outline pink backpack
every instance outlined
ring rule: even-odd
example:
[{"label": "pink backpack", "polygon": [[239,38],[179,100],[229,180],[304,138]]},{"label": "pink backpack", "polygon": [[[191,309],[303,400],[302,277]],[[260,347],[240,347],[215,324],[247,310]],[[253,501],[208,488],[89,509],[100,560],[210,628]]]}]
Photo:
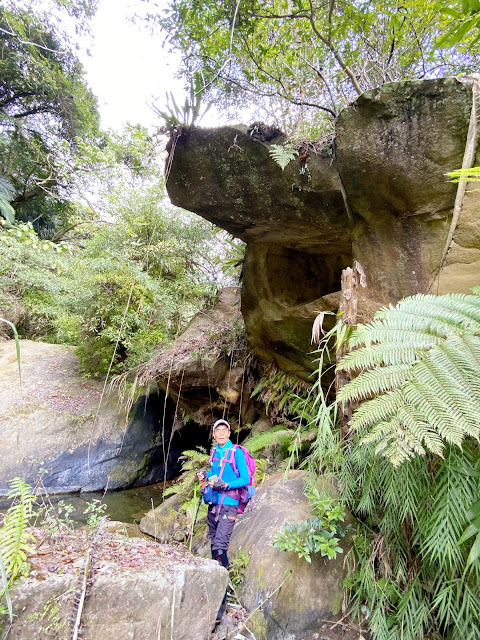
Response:
[{"label": "pink backpack", "polygon": [[[232,498],[238,500],[237,512],[242,513],[245,511],[246,507],[255,494],[255,478],[256,462],[246,448],[240,445],[233,445],[230,450],[230,454],[228,459],[223,461],[230,463],[237,477],[240,475],[237,468],[235,460],[235,453],[237,449],[241,449],[244,454],[249,476],[249,481],[248,485],[237,489],[233,489],[225,493]],[[210,458],[210,464],[214,459],[218,461],[221,459],[214,458],[215,449]],[[223,470],[223,465],[220,472],[220,478]]]}]

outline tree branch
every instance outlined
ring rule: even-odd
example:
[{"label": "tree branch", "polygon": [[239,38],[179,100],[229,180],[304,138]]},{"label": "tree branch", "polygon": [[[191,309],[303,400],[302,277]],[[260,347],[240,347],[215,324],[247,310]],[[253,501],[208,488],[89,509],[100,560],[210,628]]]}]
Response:
[{"label": "tree branch", "polygon": [[219,76],[226,82],[228,82],[236,86],[246,92],[265,97],[278,97],[286,100],[289,102],[298,106],[305,106],[321,110],[329,114],[334,118],[336,117],[336,113],[329,108],[310,101],[302,100],[297,100],[285,94],[283,94],[277,90],[269,92],[263,91],[257,88],[242,84],[240,81],[230,76]]},{"label": "tree branch", "polygon": [[32,115],[39,113],[47,113],[51,111],[51,107],[44,105],[41,107],[36,107],[20,113],[14,114],[11,116],[15,119],[19,119],[27,116]]},{"label": "tree branch", "polygon": [[309,0],[311,11],[309,18],[309,21],[315,34],[320,40],[332,53],[340,66],[350,79],[358,95],[362,95],[363,91],[359,85],[355,75],[345,62],[340,54],[333,45],[330,40],[324,37],[320,32],[316,26],[314,12],[313,1]]},{"label": "tree branch", "polygon": [[52,49],[34,42],[30,41],[23,40],[19,35],[14,32],[10,32],[0,27],[0,32],[5,34],[16,38],[20,43],[37,47],[50,52],[62,55],[65,55],[69,52],[58,50]]},{"label": "tree branch", "polygon": [[17,100],[27,97],[31,97],[36,95],[36,93],[32,91],[24,91],[14,94],[14,95],[4,99],[0,101],[0,108],[4,108],[10,104],[11,103],[16,101]]}]

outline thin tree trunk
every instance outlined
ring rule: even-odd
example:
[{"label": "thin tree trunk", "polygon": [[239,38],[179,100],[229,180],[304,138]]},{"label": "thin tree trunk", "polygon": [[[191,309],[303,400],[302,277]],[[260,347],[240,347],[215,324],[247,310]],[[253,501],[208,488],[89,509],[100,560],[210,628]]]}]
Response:
[{"label": "thin tree trunk", "polygon": [[[341,282],[341,296],[339,308],[340,318],[340,322],[345,325],[351,326],[356,324],[358,300],[358,290],[359,286],[366,287],[365,273],[361,265],[355,260],[352,268],[348,267],[342,271]],[[348,436],[349,426],[352,416],[353,408],[352,403],[348,402],[339,406],[339,412],[342,435],[345,440]],[[352,379],[350,374],[337,367],[335,384],[337,393],[346,384]],[[336,354],[337,365],[348,350],[348,345],[347,341],[343,341],[339,347]]]}]

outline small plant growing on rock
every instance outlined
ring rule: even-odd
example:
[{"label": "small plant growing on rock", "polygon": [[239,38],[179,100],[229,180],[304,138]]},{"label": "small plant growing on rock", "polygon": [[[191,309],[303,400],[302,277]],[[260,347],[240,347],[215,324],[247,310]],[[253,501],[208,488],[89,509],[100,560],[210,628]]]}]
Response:
[{"label": "small plant growing on rock", "polygon": [[232,559],[230,563],[229,570],[229,576],[231,584],[234,589],[238,588],[242,583],[244,579],[245,573],[249,563],[250,557],[249,553],[245,551],[239,550],[236,554]]},{"label": "small plant growing on rock", "polygon": [[298,150],[296,150],[292,144],[288,142],[283,145],[272,144],[269,153],[275,162],[280,166],[283,171],[290,162],[298,156]]},{"label": "small plant growing on rock", "polygon": [[304,558],[307,562],[311,563],[313,554],[319,553],[323,557],[330,559],[335,559],[338,553],[343,553],[343,549],[338,545],[340,541],[352,527],[343,525],[345,517],[345,506],[329,496],[321,496],[316,488],[306,492],[306,496],[313,502],[313,517],[299,523],[294,522],[285,524],[283,530],[275,534],[273,545],[285,551],[294,551],[300,558]]}]

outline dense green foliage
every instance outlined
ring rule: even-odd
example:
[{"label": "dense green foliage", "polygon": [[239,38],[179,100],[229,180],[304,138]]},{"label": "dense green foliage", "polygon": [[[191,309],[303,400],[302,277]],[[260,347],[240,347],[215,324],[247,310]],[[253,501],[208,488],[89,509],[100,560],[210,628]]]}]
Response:
[{"label": "dense green foliage", "polygon": [[363,91],[385,82],[416,78],[425,78],[474,71],[479,67],[472,50],[468,50],[453,38],[447,43],[451,48],[438,49],[438,41],[441,35],[457,29],[457,24],[471,11],[458,2],[440,3],[436,0],[341,1],[325,2],[317,0],[258,0],[198,3],[194,0],[171,0],[166,10],[151,16],[166,32],[168,46],[183,53],[181,74],[188,79],[201,71],[207,92],[226,108],[249,104],[255,106],[292,132],[300,133],[303,128],[318,133],[326,126],[319,113],[333,118],[344,104]]},{"label": "dense green foliage", "polygon": [[[51,236],[54,227],[69,217],[73,211],[71,196],[74,180],[73,176],[78,152],[77,146],[79,138],[94,140],[98,133],[98,116],[95,98],[86,85],[83,69],[65,32],[58,20],[61,11],[75,17],[79,28],[85,27],[85,20],[92,14],[94,3],[89,1],[53,2],[51,7],[45,4],[43,12],[26,4],[22,7],[13,2],[6,2],[0,9],[0,171],[16,191],[11,201],[18,220],[34,222],[36,228]],[[54,17],[47,9],[56,10],[58,15]]]},{"label": "dense green foliage", "polygon": [[[2,315],[16,324],[20,337],[46,340],[52,342],[80,345],[78,351],[84,371],[92,375],[106,374],[112,361],[114,373],[136,365],[150,357],[158,344],[171,341],[203,303],[206,296],[214,292],[215,282],[204,270],[214,269],[216,258],[214,247],[218,239],[212,236],[211,225],[191,215],[179,218],[165,205],[159,209],[149,205],[161,198],[161,193],[144,192],[145,204],[136,193],[118,208],[116,222],[91,224],[81,246],[64,244],[66,251],[57,252],[59,245],[39,240],[32,229],[19,226],[0,234],[2,250],[2,272],[0,276],[0,305]],[[213,255],[212,262],[208,263],[209,250]]]},{"label": "dense green foliage", "polygon": [[282,550],[295,552],[300,557],[311,563],[312,555],[319,553],[321,557],[325,557],[329,559],[335,559],[338,553],[343,553],[343,549],[339,544],[341,540],[352,527],[343,525],[345,518],[345,506],[330,496],[322,495],[318,490],[311,488],[305,492],[312,505],[312,517],[300,523],[292,522],[287,523],[282,530],[275,534],[273,544]]},{"label": "dense green foliage", "polygon": [[[350,572],[345,585],[350,591],[350,608],[359,622],[371,632],[374,640],[420,640],[428,637],[469,640],[480,637],[480,563],[478,551],[478,497],[480,489],[480,460],[478,440],[478,417],[473,429],[462,430],[470,420],[470,399],[464,395],[473,380],[474,394],[478,394],[480,359],[477,350],[470,347],[480,335],[478,322],[479,296],[416,296],[402,301],[396,307],[381,311],[370,325],[357,327],[348,343],[352,350],[338,365],[342,368],[353,368],[359,375],[341,391],[340,400],[358,399],[361,405],[355,409],[348,439],[344,441],[325,402],[318,403],[318,436],[307,464],[313,472],[331,474],[339,479],[340,497],[358,520],[358,529],[349,558]],[[383,428],[377,407],[392,386],[404,395],[410,405],[409,411],[393,411]],[[438,446],[433,448],[425,439],[413,446],[412,439],[422,435],[428,429]],[[424,368],[440,366],[434,377],[424,386]],[[456,343],[460,337],[465,341],[461,364],[457,362]],[[418,384],[416,394],[411,395],[408,390],[410,384]],[[446,366],[444,358],[446,352],[455,356]],[[375,439],[368,436],[372,424],[377,431]],[[384,370],[395,366],[400,368],[394,375]],[[420,364],[418,375],[416,381],[411,374]],[[381,443],[379,449],[373,441],[379,437]],[[390,456],[400,466],[396,467],[389,461]]]},{"label": "dense green foliage", "polygon": [[445,441],[461,446],[466,436],[480,439],[480,427],[477,410],[480,405],[480,389],[478,383],[480,352],[480,296],[458,294],[445,297],[419,295],[399,302],[396,306],[377,313],[375,321],[365,326],[359,326],[349,341],[351,352],[342,359],[341,368],[350,373],[360,372],[336,397],[339,402],[364,401],[352,419],[352,428],[362,434],[363,442],[376,442],[376,453],[380,452],[396,465],[417,454],[424,455],[427,450],[442,456]]},{"label": "dense green foliage", "polygon": [[127,125],[122,133],[99,133],[95,98],[85,85],[82,68],[74,52],[75,44],[62,26],[61,15],[75,17],[77,30],[85,30],[96,5],[90,0],[73,0],[66,2],[53,0],[41,10],[35,6],[7,3],[0,11],[0,39],[2,44],[0,62],[0,209],[2,214],[0,280],[0,315],[17,326],[20,337],[76,345],[84,373],[97,376],[122,371],[150,358],[157,345],[171,341],[217,286],[224,241],[207,222],[169,206],[166,196],[160,158],[161,141],[139,126]]}]

